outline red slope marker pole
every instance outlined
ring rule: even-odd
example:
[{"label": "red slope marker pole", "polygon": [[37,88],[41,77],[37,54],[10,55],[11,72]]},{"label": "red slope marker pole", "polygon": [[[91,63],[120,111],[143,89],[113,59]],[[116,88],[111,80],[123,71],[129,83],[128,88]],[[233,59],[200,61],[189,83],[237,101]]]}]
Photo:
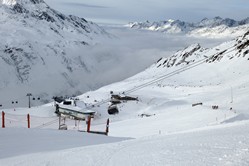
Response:
[{"label": "red slope marker pole", "polygon": [[108,135],[109,129],[109,118],[107,119],[106,130],[106,135]]},{"label": "red slope marker pole", "polygon": [[5,128],[5,113],[6,112],[2,111],[2,128]]},{"label": "red slope marker pole", "polygon": [[28,128],[30,128],[30,115],[28,113],[27,116]]},{"label": "red slope marker pole", "polygon": [[87,131],[88,132],[90,132],[91,119],[91,116],[88,116]]}]

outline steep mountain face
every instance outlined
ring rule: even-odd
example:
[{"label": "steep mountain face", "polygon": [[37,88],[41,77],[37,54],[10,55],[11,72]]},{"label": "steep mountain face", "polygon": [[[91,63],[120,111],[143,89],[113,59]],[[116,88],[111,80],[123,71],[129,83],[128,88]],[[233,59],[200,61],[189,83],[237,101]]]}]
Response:
[{"label": "steep mountain face", "polygon": [[84,54],[86,49],[96,44],[101,40],[110,39],[110,35],[97,25],[82,18],[71,15],[67,16],[50,8],[43,0],[0,0],[0,34],[1,38],[0,45],[0,96],[2,105],[6,105],[12,100],[18,100],[19,104],[26,100],[26,94],[30,92],[35,96],[40,96],[44,101],[51,98],[52,95],[69,94],[78,94],[82,91],[89,89],[90,79],[90,73],[94,71],[96,61],[88,55]]},{"label": "steep mountain face", "polygon": [[249,60],[248,54],[249,52],[249,31],[242,36],[230,42],[225,43],[219,46],[212,49],[208,49],[202,48],[199,44],[195,44],[188,47],[181,51],[179,51],[172,56],[168,58],[162,58],[157,61],[156,66],[158,68],[162,68],[166,67],[168,68],[180,66],[190,65],[195,62],[202,60],[202,62],[207,63],[213,63],[219,61],[220,61],[224,58],[230,60],[236,57],[238,58],[241,57],[246,59]]},{"label": "steep mountain face", "polygon": [[[178,85],[184,84],[187,86],[212,86],[221,85],[232,86],[232,85],[244,87],[244,84],[248,84],[249,80],[247,66],[249,62],[249,31],[243,35],[229,42],[226,42],[216,47],[209,49],[203,48],[198,44],[192,45],[188,47],[183,50],[177,52],[169,58],[162,58],[157,61],[152,67],[147,70],[147,74],[150,73],[152,74],[150,75],[163,76],[168,73],[170,74],[173,73],[174,77],[162,82],[174,85],[176,81]],[[180,75],[178,78],[178,73],[182,73]],[[241,82],[238,81],[241,79]],[[174,80],[175,76],[176,80]]]},{"label": "steep mountain face", "polygon": [[212,19],[209,19],[206,18],[196,23],[190,23],[178,20],[172,20],[157,22],[148,22],[150,21],[142,22],[133,22],[128,24],[127,26],[131,28],[138,29],[143,29],[148,30],[157,31],[165,33],[180,33],[192,35],[197,36],[207,36],[216,37],[220,37],[229,35],[233,34],[235,36],[241,35],[246,32],[249,26],[249,18],[244,19],[240,21],[236,21],[232,19],[226,18],[224,19],[220,17],[216,17]]}]

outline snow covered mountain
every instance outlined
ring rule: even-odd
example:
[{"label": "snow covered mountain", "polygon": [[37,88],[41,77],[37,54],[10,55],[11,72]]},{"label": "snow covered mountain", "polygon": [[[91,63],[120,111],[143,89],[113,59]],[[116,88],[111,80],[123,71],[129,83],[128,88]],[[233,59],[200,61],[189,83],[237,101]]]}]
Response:
[{"label": "snow covered mountain", "polygon": [[[248,132],[249,120],[249,107],[247,103],[249,95],[249,31],[239,37],[210,49],[203,48],[198,44],[194,44],[179,51],[170,57],[161,58],[146,70],[126,80],[103,87],[95,91],[91,91],[79,96],[79,99],[98,112],[92,120],[91,131],[104,131],[106,119],[110,117],[109,136],[130,137],[135,139],[109,144],[106,143],[121,141],[121,138],[103,137],[94,134],[71,131],[78,128],[83,129],[84,122],[77,124],[75,120],[70,119],[64,120],[70,131],[58,131],[58,117],[52,116],[55,108],[50,104],[31,109],[21,108],[5,110],[7,122],[5,127],[0,133],[4,153],[0,157],[0,161],[5,165],[41,165],[45,164],[58,166],[63,164],[70,165],[79,165],[83,163],[87,165],[184,165],[238,165],[247,166],[249,162],[248,156],[249,152],[249,136]],[[107,111],[111,95],[138,97],[138,101],[121,101],[117,106],[120,113],[110,116]],[[32,129],[25,130],[27,112],[32,116]],[[25,141],[16,141],[16,136]],[[83,159],[82,154],[86,155]]]},{"label": "snow covered mountain", "polygon": [[178,20],[172,20],[156,22],[148,22],[150,21],[142,22],[133,22],[128,24],[127,26],[131,28],[138,29],[142,29],[154,31],[157,31],[165,33],[177,34],[179,33],[183,34],[187,34],[197,36],[203,36],[210,37],[210,35],[213,37],[220,37],[233,34],[232,35],[236,36],[241,35],[247,31],[249,26],[249,18],[244,19],[240,21],[236,21],[232,19],[226,18],[224,19],[220,17],[216,17],[211,19],[206,18],[196,23],[190,23]]},{"label": "snow covered mountain", "polygon": [[70,15],[68,16],[52,9],[42,0],[0,0],[0,34],[1,38],[0,45],[0,96],[1,100],[0,104],[4,106],[11,104],[11,101],[18,102],[19,106],[27,100],[26,93],[32,93],[35,98],[39,97],[44,101],[51,98],[54,95],[78,94],[94,85],[90,83],[95,81],[92,77],[99,60],[93,58],[89,55],[85,54],[85,50],[100,42],[102,40],[106,40],[110,39],[110,35],[103,29],[94,23],[85,20],[85,19]]}]

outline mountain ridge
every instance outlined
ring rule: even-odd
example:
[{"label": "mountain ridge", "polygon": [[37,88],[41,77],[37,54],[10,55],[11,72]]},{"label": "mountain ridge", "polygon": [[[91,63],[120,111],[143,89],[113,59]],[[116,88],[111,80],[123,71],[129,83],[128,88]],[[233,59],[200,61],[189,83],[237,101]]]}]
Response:
[{"label": "mountain ridge", "polygon": [[[186,34],[196,36],[203,36],[207,37],[211,34],[213,38],[214,36],[218,34],[228,35],[230,32],[230,36],[231,34],[235,34],[234,37],[240,35],[241,35],[246,32],[249,26],[249,17],[246,18],[239,21],[238,21],[228,18],[223,19],[223,18],[217,16],[211,19],[205,18],[198,22],[194,23],[187,22],[179,20],[172,20],[153,22],[145,21],[147,22],[132,22],[127,25],[126,26],[133,29],[140,29],[147,30],[156,31],[164,33],[177,34]],[[240,31],[242,32],[235,32],[237,31],[241,30]]]}]

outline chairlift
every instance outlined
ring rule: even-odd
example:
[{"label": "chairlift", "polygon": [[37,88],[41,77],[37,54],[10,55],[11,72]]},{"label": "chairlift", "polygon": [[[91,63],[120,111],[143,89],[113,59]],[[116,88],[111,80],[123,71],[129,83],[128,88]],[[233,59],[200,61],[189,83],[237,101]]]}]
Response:
[{"label": "chairlift", "polygon": [[117,99],[114,98],[110,100],[111,104],[113,105],[117,104],[121,104],[121,101]]}]

